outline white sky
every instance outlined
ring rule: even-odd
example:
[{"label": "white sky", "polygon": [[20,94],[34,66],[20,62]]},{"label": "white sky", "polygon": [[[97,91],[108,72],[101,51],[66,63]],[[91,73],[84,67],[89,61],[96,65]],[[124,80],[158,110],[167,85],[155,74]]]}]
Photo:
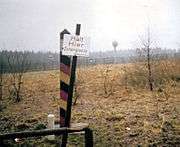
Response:
[{"label": "white sky", "polygon": [[91,46],[90,51],[108,50],[112,50],[112,41],[117,40],[119,44],[117,49],[123,49],[134,48],[138,46],[138,36],[144,36],[148,23],[151,30],[152,38],[156,43],[157,46],[171,48],[180,48],[180,0],[0,0],[0,46],[9,50],[12,49],[30,50],[55,51],[59,51],[59,32],[66,28],[73,34],[75,31],[75,27],[77,23],[81,23],[81,35],[91,37]]}]

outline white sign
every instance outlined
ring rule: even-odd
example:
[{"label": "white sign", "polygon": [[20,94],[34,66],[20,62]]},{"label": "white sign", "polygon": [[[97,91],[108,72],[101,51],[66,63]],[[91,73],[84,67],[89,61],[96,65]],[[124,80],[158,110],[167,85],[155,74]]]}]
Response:
[{"label": "white sign", "polygon": [[89,56],[89,52],[88,51],[90,42],[90,38],[88,37],[77,36],[73,35],[65,34],[64,37],[63,43],[62,54],[65,55],[70,55],[75,56],[73,55],[80,56]]}]

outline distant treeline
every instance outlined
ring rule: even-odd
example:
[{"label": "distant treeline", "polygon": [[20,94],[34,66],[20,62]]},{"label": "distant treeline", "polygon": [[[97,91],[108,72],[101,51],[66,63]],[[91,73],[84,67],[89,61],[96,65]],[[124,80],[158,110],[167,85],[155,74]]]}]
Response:
[{"label": "distant treeline", "polygon": [[[138,49],[130,49],[126,50],[108,51],[101,52],[103,51],[95,52],[90,53],[89,57],[86,58],[82,57],[78,57],[78,64],[79,66],[84,65],[88,65],[105,64],[113,64],[126,63],[130,63],[138,61],[139,63],[140,59],[139,61],[140,57],[142,61],[143,57],[145,61],[146,59],[146,53],[141,53],[141,56],[139,53]],[[151,58],[154,60],[169,59],[176,58],[180,58],[180,49],[178,50],[173,49],[169,49],[153,48],[151,52]]]},{"label": "distant treeline", "polygon": [[[18,72],[18,68],[20,71],[21,67],[19,66],[28,66],[28,71],[32,71],[45,70],[57,69],[59,66],[59,54],[57,53],[48,52],[44,53],[45,52],[22,51],[9,51],[3,50],[5,51],[0,51],[0,71],[4,73],[11,72],[12,72],[12,68],[9,63],[9,62],[14,66],[13,69],[16,69],[15,73],[16,72]],[[24,64],[26,65],[21,65]],[[25,63],[22,63],[23,62]]]},{"label": "distant treeline", "polygon": [[[28,66],[28,71],[37,71],[48,70],[59,69],[59,53],[45,52],[21,51],[11,51],[3,50],[5,51],[0,51],[0,72],[6,73],[11,72],[16,72],[20,71],[21,67],[19,66]],[[136,60],[131,60],[138,58],[138,55],[136,50],[119,50],[115,52],[113,51],[98,52],[94,52],[90,53],[89,57],[78,57],[78,66],[83,66],[100,64],[104,64],[123,63],[133,62]],[[163,50],[157,48],[153,50],[156,51],[153,53],[155,58],[158,57],[158,58],[162,56],[164,57],[175,58],[179,58],[180,56],[180,50],[163,49]],[[8,62],[11,62],[11,65],[13,65],[14,69],[13,71]],[[7,60],[9,59],[10,61]]]}]

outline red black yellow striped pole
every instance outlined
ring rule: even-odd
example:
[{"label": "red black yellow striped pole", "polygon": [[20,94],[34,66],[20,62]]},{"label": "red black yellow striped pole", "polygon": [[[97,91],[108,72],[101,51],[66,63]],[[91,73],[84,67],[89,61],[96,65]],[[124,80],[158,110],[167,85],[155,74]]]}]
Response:
[{"label": "red black yellow striped pole", "polygon": [[67,114],[67,107],[69,91],[70,83],[70,75],[71,77],[70,68],[71,61],[70,57],[62,55],[61,54],[60,61],[60,127],[64,127],[67,126],[65,122]]},{"label": "red black yellow striped pole", "polygon": [[[62,108],[61,106],[60,111],[60,122],[61,126],[70,127],[71,111],[72,103],[73,91],[75,79],[76,68],[77,60],[77,56],[73,56],[71,67],[71,71],[70,74],[69,73],[69,64],[64,64],[69,61],[69,57],[61,55],[59,56],[61,57],[60,61],[62,64],[60,65],[61,77],[63,79],[60,86],[62,86],[61,89],[60,93],[61,99],[65,101],[67,103],[65,103],[67,106],[65,111],[64,108],[66,107]],[[68,135],[68,133],[66,133],[63,135],[61,147],[66,147]],[[79,24],[77,24],[76,29],[76,35],[80,35],[80,29],[81,25]],[[70,82],[69,79],[69,75],[70,75]],[[65,92],[68,91],[68,93]],[[68,85],[69,83],[69,87]]]},{"label": "red black yellow striped pole", "polygon": [[69,89],[70,80],[71,70],[70,72],[71,61],[70,57],[63,55],[62,54],[62,48],[64,36],[64,34],[70,34],[65,28],[60,34],[60,127],[65,127],[65,120],[67,112],[67,105]]}]

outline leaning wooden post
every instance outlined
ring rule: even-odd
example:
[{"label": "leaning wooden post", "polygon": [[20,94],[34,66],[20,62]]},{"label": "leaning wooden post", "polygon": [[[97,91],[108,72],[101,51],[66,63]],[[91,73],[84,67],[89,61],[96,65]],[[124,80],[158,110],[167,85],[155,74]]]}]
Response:
[{"label": "leaning wooden post", "polygon": [[[69,86],[68,91],[67,107],[65,115],[65,122],[64,126],[66,127],[70,127],[71,113],[72,102],[73,92],[74,85],[75,79],[76,68],[77,60],[77,56],[75,56],[77,55],[73,56],[71,68],[71,73]],[[68,133],[66,133],[63,135],[61,147],[66,147],[68,135]],[[76,29],[76,35],[80,35],[80,29],[81,25],[79,24],[77,24]]]},{"label": "leaning wooden post", "polygon": [[[72,102],[73,92],[74,85],[76,73],[77,55],[76,57],[76,55],[74,56],[73,57],[71,69],[71,73],[70,84],[69,91],[70,91],[69,93],[67,107],[67,118],[65,122],[67,125],[67,127],[70,127],[71,113]],[[80,29],[81,25],[79,24],[77,24],[76,29],[76,35],[80,35]]]}]

